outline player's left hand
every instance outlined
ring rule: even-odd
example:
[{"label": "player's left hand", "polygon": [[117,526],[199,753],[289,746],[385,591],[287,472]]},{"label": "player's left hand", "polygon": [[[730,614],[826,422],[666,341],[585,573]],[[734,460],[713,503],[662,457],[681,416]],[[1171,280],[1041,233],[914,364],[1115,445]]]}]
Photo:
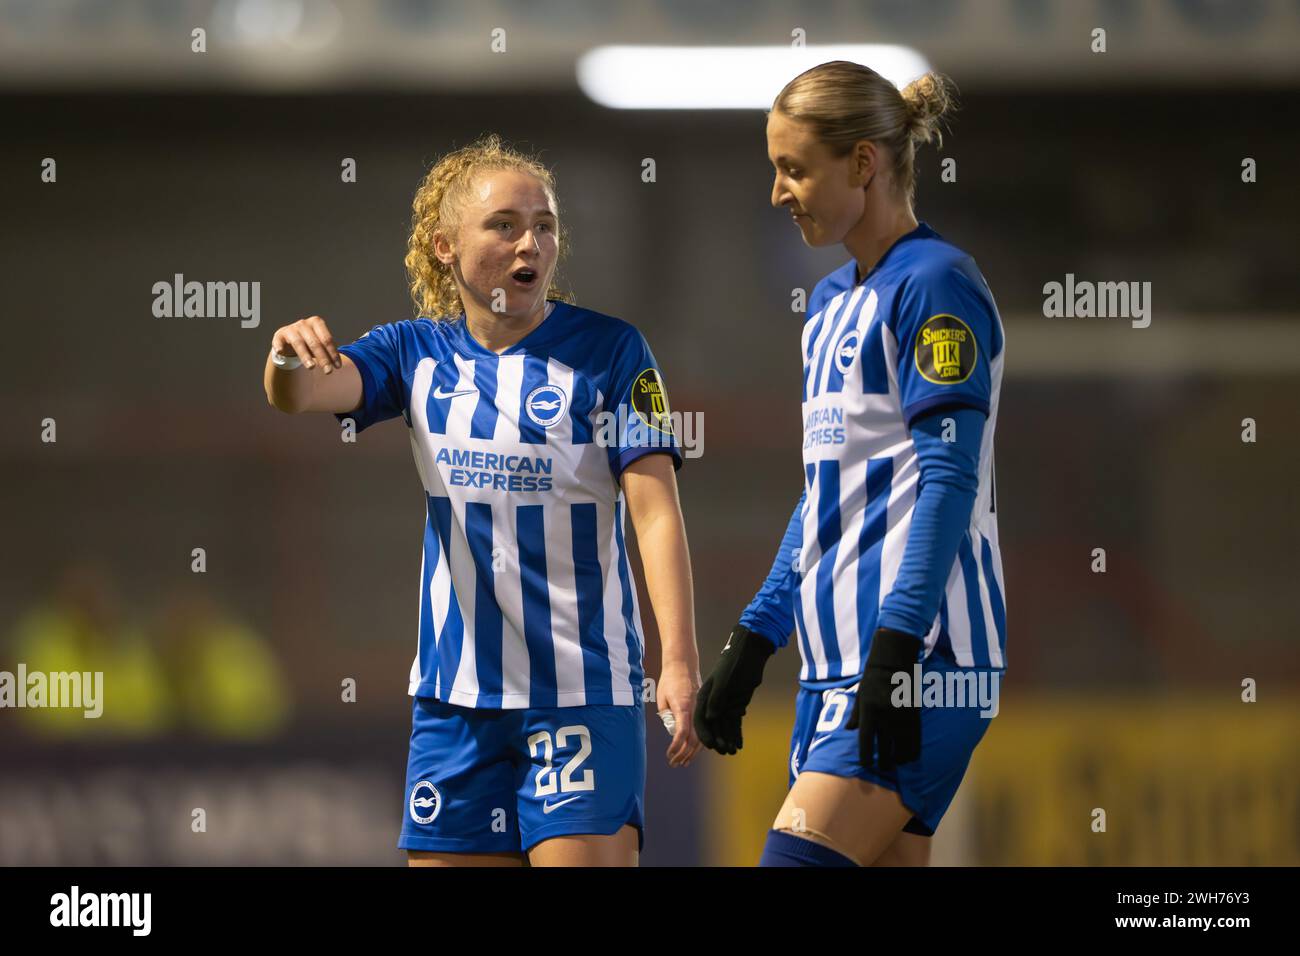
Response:
[{"label": "player's left hand", "polygon": [[867,662],[858,686],[854,709],[844,727],[859,730],[859,761],[864,768],[872,769],[875,750],[879,751],[879,770],[886,771],[919,759],[921,750],[921,708],[912,705],[910,695],[904,706],[895,707],[891,700],[894,690],[893,675],[902,670],[912,680],[913,666],[919,659],[924,644],[919,638],[881,626],[874,633]]},{"label": "player's left hand", "polygon": [[673,738],[666,752],[669,767],[687,767],[701,748],[701,743],[693,727],[692,716],[701,683],[698,667],[693,667],[688,664],[669,662],[662,667],[656,698],[659,712],[668,711],[672,713],[675,723]]}]

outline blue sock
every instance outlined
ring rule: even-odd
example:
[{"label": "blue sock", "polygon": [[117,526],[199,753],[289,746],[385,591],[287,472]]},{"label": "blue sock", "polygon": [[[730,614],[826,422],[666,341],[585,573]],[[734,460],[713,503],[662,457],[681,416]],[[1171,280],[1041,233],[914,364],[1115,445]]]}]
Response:
[{"label": "blue sock", "polygon": [[769,830],[759,867],[857,867],[856,862],[828,847],[783,831]]}]

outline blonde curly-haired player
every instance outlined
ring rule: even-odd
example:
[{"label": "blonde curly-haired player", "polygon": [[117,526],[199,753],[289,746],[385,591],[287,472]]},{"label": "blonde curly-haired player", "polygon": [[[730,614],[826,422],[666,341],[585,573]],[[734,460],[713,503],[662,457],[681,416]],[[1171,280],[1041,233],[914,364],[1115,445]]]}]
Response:
[{"label": "blonde curly-haired player", "polygon": [[[690,567],[674,472],[682,463],[657,363],[643,336],[627,322],[572,305],[552,284],[565,244],[552,174],[538,161],[505,147],[493,135],[438,160],[416,193],[406,265],[420,318],[376,326],[352,344],[337,348],[325,321],[316,315],[276,330],[265,372],[267,399],[281,411],[330,411],[361,428],[402,416],[426,497],[416,655],[410,674],[413,722],[400,842],[416,865],[635,865],[642,843],[645,761],[642,624],[624,536],[625,512],[633,518],[663,649],[658,709],[689,716],[699,684]],[[686,766],[700,748],[689,719],[679,719],[666,757],[671,766]]]}]

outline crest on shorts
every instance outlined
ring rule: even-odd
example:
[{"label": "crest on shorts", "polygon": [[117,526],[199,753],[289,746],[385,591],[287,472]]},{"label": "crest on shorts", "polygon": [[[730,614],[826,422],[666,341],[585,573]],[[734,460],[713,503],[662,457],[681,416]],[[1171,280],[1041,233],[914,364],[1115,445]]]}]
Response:
[{"label": "crest on shorts", "polygon": [[413,785],[409,800],[409,813],[415,823],[425,825],[432,823],[441,810],[442,802],[439,791],[430,781],[422,780]]}]

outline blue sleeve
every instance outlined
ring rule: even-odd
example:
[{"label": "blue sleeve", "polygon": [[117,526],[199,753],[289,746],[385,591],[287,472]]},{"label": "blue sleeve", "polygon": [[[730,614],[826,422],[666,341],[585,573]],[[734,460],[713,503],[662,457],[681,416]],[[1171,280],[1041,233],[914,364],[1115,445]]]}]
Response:
[{"label": "blue sleeve", "polygon": [[402,415],[407,416],[408,399],[401,366],[397,324],[377,325],[353,343],[339,347],[338,351],[348,356],[356,365],[363,383],[362,406],[355,411],[335,414],[338,421],[352,419],[358,432],[371,425]]},{"label": "blue sleeve", "polygon": [[609,394],[605,399],[605,411],[611,414],[617,434],[607,444],[610,467],[616,480],[630,463],[643,455],[658,452],[672,454],[675,469],[680,469],[683,460],[678,439],[674,430],[665,386],[656,361],[645,338],[634,328],[627,326],[627,336],[614,353],[608,382]]},{"label": "blue sleeve", "polygon": [[972,264],[940,264],[918,272],[905,282],[896,301],[897,372],[904,418],[909,430],[917,418],[933,409],[963,407],[977,409],[987,415],[990,409],[991,389],[990,359],[1001,351],[1001,332],[988,288]]},{"label": "blue sleeve", "polygon": [[[882,603],[878,625],[923,638],[929,631],[938,612],[946,581],[967,530],[978,489],[978,461],[985,418],[978,410],[966,408],[934,412],[919,419],[911,428],[920,467],[919,487],[903,557],[894,586]],[[944,441],[945,419],[953,419],[953,441]]]},{"label": "blue sleeve", "polygon": [[794,627],[793,607],[798,585],[798,576],[795,571],[795,564],[802,537],[802,514],[806,499],[806,488],[796,505],[767,578],[741,616],[740,624],[772,641],[777,648],[785,646]]}]

